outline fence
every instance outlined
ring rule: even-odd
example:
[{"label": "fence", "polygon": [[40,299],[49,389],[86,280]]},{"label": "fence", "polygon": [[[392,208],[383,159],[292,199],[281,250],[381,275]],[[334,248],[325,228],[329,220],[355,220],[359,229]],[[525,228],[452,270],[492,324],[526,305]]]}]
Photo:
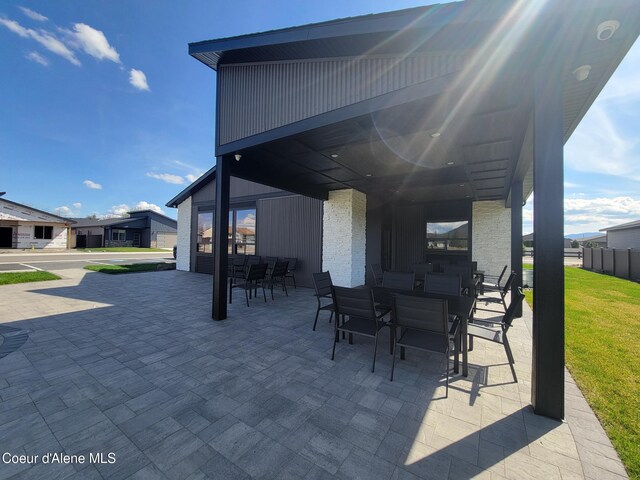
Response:
[{"label": "fence", "polygon": [[[564,257],[567,258],[578,258],[578,259],[582,258],[582,249],[578,248],[564,248]],[[525,247],[523,250],[523,257],[534,257],[534,249],[529,247],[529,248]]]},{"label": "fence", "polygon": [[589,248],[588,248],[583,248],[583,268],[592,271],[613,275],[620,278],[640,281],[640,250],[630,249]]}]

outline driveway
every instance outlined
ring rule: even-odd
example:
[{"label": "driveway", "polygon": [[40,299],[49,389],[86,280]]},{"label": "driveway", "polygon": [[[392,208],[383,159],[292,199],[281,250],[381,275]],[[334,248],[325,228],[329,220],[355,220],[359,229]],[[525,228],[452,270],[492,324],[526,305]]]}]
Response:
[{"label": "driveway", "polygon": [[62,270],[82,268],[87,265],[96,264],[130,264],[141,263],[174,262],[171,250],[166,252],[99,252],[87,253],[71,252],[49,253],[3,253],[0,257],[0,272],[39,270]]},{"label": "driveway", "polygon": [[[275,301],[254,299],[248,309],[241,298],[230,307],[228,320],[217,322],[210,320],[211,276],[174,271],[112,276],[79,270],[64,270],[64,280],[0,287],[0,326],[13,328],[9,337],[27,332],[28,338],[17,350],[0,359],[0,453],[39,455],[30,463],[0,462],[0,478],[223,478],[464,479],[475,478],[625,478],[625,472],[611,445],[571,377],[567,375],[567,423],[533,415],[530,407],[531,315],[529,308],[509,332],[520,383],[514,383],[501,346],[478,340],[470,356],[470,377],[453,377],[448,398],[444,398],[441,356],[411,351],[396,367],[395,381],[389,382],[391,356],[381,347],[375,373],[371,373],[372,341],[358,337],[354,345],[338,344],[335,361],[330,360],[333,326],[322,316],[316,332],[311,330],[316,305],[310,289],[294,289],[288,298],[277,290]],[[42,456],[54,451],[74,455],[72,464],[43,463]]]}]

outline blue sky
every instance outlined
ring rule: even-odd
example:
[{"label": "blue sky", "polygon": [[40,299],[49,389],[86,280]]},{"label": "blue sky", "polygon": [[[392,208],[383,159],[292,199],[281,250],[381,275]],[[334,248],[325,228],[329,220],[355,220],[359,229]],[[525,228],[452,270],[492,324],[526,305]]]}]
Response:
[{"label": "blue sky", "polygon": [[[422,1],[327,1],[321,2],[240,0],[235,2],[113,0],[109,2],[86,0],[49,2],[9,1],[0,2],[0,66],[2,73],[0,132],[0,191],[7,191],[7,198],[60,214],[75,216],[119,214],[131,208],[153,208],[175,217],[175,211],[163,205],[214,163],[214,72],[187,55],[187,43],[355,15],[380,12],[430,3]],[[565,234],[596,230],[611,225],[640,218],[640,45],[635,45],[565,147]],[[524,233],[531,231],[531,200],[524,213]]]}]

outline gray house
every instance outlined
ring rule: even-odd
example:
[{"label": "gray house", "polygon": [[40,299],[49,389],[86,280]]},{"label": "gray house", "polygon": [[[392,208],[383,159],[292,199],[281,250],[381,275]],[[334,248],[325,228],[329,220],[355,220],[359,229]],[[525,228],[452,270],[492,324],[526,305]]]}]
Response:
[{"label": "gray house", "polygon": [[128,212],[128,217],[124,218],[94,219],[80,218],[74,219],[75,223],[71,229],[70,242],[70,248],[128,247],[153,248],[172,248],[176,245],[177,235],[177,221],[151,210]]},{"label": "gray house", "polygon": [[629,249],[640,249],[640,220],[630,222],[599,230],[602,232],[606,232],[606,248]]},{"label": "gray house", "polygon": [[[281,257],[292,257],[298,260],[295,273],[297,285],[312,287],[311,273],[321,271],[322,241],[322,201],[241,179],[232,177],[228,233],[228,253]],[[215,175],[217,170],[213,167],[165,205],[178,209],[177,269],[200,273],[212,274],[214,262],[213,251],[215,192]]]}]

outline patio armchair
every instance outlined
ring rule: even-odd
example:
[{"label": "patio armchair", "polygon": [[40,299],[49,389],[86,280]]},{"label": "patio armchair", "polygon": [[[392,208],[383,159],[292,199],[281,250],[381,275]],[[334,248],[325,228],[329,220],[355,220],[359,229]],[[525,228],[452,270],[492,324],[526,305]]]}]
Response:
[{"label": "patio armchair", "polygon": [[[374,346],[372,372],[375,372],[375,365],[379,332],[383,327],[389,325],[382,320],[382,315],[377,313],[374,304],[373,294],[372,290],[364,288],[353,288],[339,287],[333,286],[332,290],[333,302],[336,314],[335,331],[331,360],[334,360],[336,344],[339,340],[339,336],[340,332],[349,333],[349,343],[351,343],[353,334],[374,338]],[[338,321],[341,317],[342,321]]]},{"label": "patio armchair", "polygon": [[440,273],[431,273],[425,275],[424,288],[425,292],[439,295],[460,296],[462,293],[462,283],[460,275],[452,275]]},{"label": "patio armchair", "polygon": [[484,293],[485,289],[492,291],[498,291],[502,288],[500,284],[503,278],[508,267],[506,264],[501,271],[500,275],[483,274],[482,278],[483,280],[480,286],[481,288],[481,293]]},{"label": "patio armchair", "polygon": [[229,304],[232,304],[232,295],[234,287],[244,290],[246,299],[247,307],[249,307],[250,292],[255,290],[257,295],[257,289],[262,288],[264,300],[266,304],[266,300],[265,286],[267,265],[265,264],[250,264],[247,273],[244,279],[235,281],[231,286],[229,290]]},{"label": "patio armchair", "polygon": [[295,276],[295,271],[297,267],[297,258],[291,257],[285,257],[284,260],[288,262],[288,267],[287,272],[285,278],[288,279],[292,279],[293,283],[294,289],[297,289],[296,281]]},{"label": "patio armchair", "polygon": [[382,286],[382,284],[384,272],[380,264],[371,264],[370,267],[375,284],[375,286]]},{"label": "patio armchair", "polygon": [[265,262],[267,265],[267,271],[269,275],[272,271],[275,265],[278,261],[278,257],[268,256],[266,257],[265,258]]},{"label": "patio armchair", "polygon": [[[448,304],[446,300],[404,295],[395,295],[392,300],[392,309],[391,324],[394,340],[393,357],[390,381],[393,381],[397,352],[397,347],[401,348],[403,355],[405,347],[444,354],[446,358],[446,367],[445,371],[446,383],[446,397],[448,397],[450,348],[451,340],[454,340],[454,354],[457,355],[459,343],[458,339],[459,321],[455,316],[449,326]],[[400,335],[396,333],[400,328]]]},{"label": "patio armchair", "polygon": [[416,284],[417,288],[422,289],[424,284],[424,276],[428,273],[433,273],[434,267],[432,263],[422,263],[414,265],[413,270],[415,277]]},{"label": "patio armchair", "polygon": [[[312,331],[315,331],[318,318],[320,311],[330,311],[329,323],[330,323],[334,314],[334,307],[331,289],[333,285],[330,272],[325,272],[311,274],[314,286],[316,299],[318,303]],[[325,303],[328,299],[331,303]]]},{"label": "patio armchair", "polygon": [[288,266],[288,261],[276,261],[275,265],[274,265],[268,280],[271,293],[272,300],[274,300],[273,290],[275,284],[281,284],[282,288],[288,298],[288,292],[286,286],[286,277]]},{"label": "patio armchair", "polygon": [[391,289],[412,291],[414,289],[415,281],[415,274],[412,272],[395,272],[387,271],[383,273],[382,287]]},{"label": "patio armchair", "polygon": [[[515,362],[507,336],[507,332],[511,326],[518,308],[524,299],[524,295],[521,288],[518,287],[516,297],[511,303],[503,316],[481,319],[474,318],[472,323],[468,324],[467,331],[470,341],[475,338],[478,338],[503,345],[506,353],[513,376],[515,382],[518,382],[514,366]],[[500,328],[490,328],[498,324]]]},{"label": "patio armchair", "polygon": [[504,285],[504,286],[497,290],[491,290],[491,293],[498,293],[500,297],[493,296],[489,296],[485,294],[481,294],[477,296],[477,302],[484,302],[486,306],[490,303],[502,304],[501,305],[506,313],[507,309],[507,305],[505,300],[509,292],[516,277],[516,273],[512,271]]}]

